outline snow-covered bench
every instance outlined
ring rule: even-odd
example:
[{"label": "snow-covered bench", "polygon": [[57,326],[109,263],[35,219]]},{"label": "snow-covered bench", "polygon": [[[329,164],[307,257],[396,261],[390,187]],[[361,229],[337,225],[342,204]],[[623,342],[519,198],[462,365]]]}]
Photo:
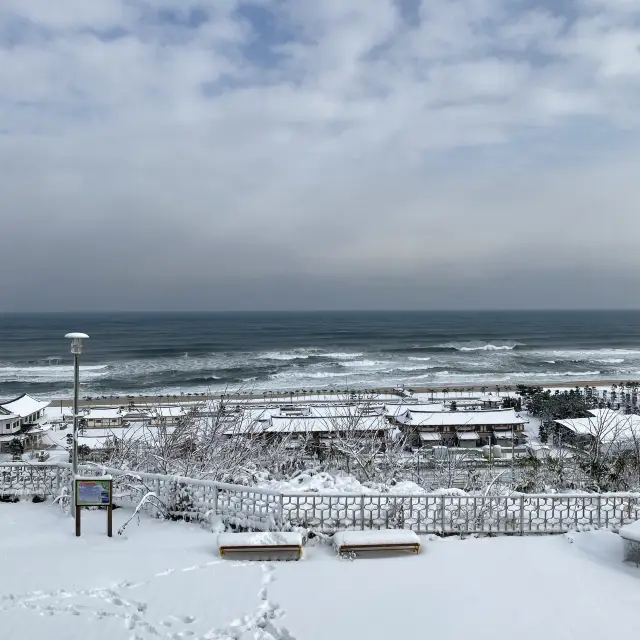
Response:
[{"label": "snow-covered bench", "polygon": [[250,556],[255,559],[276,558],[299,559],[302,554],[302,534],[293,532],[245,532],[243,533],[223,533],[218,535],[218,544],[221,557],[238,554]]},{"label": "snow-covered bench", "polygon": [[640,564],[640,521],[637,521],[620,529],[619,534],[624,542],[624,560],[638,564]]},{"label": "snow-covered bench", "polygon": [[370,551],[411,551],[418,554],[420,548],[420,541],[416,533],[410,530],[398,529],[388,529],[386,530],[356,531],[344,531],[336,533],[333,537],[333,545],[339,553]]}]

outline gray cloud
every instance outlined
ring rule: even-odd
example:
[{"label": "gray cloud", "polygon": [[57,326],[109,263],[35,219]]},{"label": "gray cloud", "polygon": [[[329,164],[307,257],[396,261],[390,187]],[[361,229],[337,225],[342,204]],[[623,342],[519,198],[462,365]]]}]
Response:
[{"label": "gray cloud", "polygon": [[581,0],[574,15],[538,8],[514,12],[508,0],[417,3],[403,13],[392,0],[350,2],[178,2],[70,1],[54,12],[47,0],[6,0],[0,9],[0,210],[3,230],[0,288],[4,310],[91,309],[638,307],[640,290],[632,281],[640,269],[640,217],[636,214],[640,75],[640,10],[630,1]]}]

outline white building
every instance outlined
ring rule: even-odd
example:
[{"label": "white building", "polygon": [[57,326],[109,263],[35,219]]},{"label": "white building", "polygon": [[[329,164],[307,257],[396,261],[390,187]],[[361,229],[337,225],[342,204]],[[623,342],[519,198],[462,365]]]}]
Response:
[{"label": "white building", "polygon": [[0,404],[0,414],[11,414],[17,416],[21,427],[28,424],[35,424],[41,421],[44,416],[44,410],[52,403],[38,400],[27,394],[24,394],[14,399]]},{"label": "white building", "polygon": [[621,447],[634,446],[640,442],[640,416],[634,415],[627,415],[611,409],[596,409],[589,411],[591,417],[574,419],[556,420],[555,422],[569,439],[574,438],[585,440],[597,440],[604,444],[609,445],[615,444]]},{"label": "white building", "polygon": [[123,413],[121,409],[112,407],[96,407],[90,409],[84,417],[86,428],[122,427],[124,423]]},{"label": "white building", "polygon": [[465,448],[474,448],[489,443],[505,445],[517,444],[525,439],[524,428],[526,421],[515,413],[514,409],[487,411],[470,411],[424,412],[409,410],[397,419],[397,424],[404,430],[410,430],[414,435],[413,441],[415,445],[425,444],[431,446],[443,444]]},{"label": "white building", "polygon": [[149,412],[150,415],[149,424],[155,426],[177,426],[186,415],[186,413],[183,407],[179,405],[166,405],[151,408]]},{"label": "white building", "polygon": [[16,438],[21,441],[25,449],[36,447],[41,443],[42,437],[48,426],[42,424],[45,410],[51,403],[40,401],[27,394],[22,395],[8,402],[0,403],[0,452],[8,451],[9,443]]},{"label": "white building", "polygon": [[15,434],[20,431],[20,417],[0,407],[0,436]]}]

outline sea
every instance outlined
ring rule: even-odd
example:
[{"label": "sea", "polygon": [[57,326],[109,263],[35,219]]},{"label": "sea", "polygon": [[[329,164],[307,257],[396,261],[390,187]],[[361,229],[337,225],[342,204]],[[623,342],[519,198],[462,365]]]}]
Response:
[{"label": "sea", "polygon": [[583,381],[640,380],[640,311],[490,312],[129,313],[57,314],[0,314],[0,398],[7,399],[23,393],[54,399],[71,397],[73,370],[66,332],[79,331],[90,334],[81,357],[81,396],[145,395],[235,391],[347,389],[403,385],[411,387],[506,385]]}]

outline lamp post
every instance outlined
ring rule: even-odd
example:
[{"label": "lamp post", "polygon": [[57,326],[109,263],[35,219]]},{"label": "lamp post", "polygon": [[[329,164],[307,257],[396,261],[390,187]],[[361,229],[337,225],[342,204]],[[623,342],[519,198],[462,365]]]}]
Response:
[{"label": "lamp post", "polygon": [[[78,472],[78,414],[79,410],[78,406],[79,400],[79,357],[82,352],[82,340],[90,338],[87,334],[74,332],[65,335],[66,338],[71,340],[71,352],[74,356],[74,385],[73,408],[73,440],[72,461],[73,479],[72,506],[75,507],[75,478]],[[71,511],[75,514],[75,508]]]}]

